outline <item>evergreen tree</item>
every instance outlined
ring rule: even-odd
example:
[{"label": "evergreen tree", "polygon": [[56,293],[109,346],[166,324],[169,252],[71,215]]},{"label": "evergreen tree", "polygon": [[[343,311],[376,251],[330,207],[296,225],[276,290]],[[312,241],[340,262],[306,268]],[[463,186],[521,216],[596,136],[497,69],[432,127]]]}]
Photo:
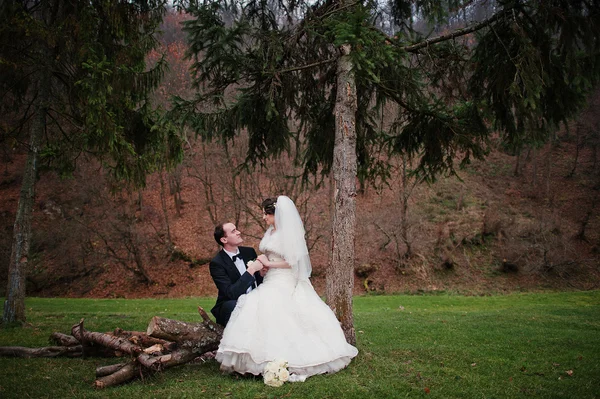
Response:
[{"label": "evergreen tree", "polygon": [[[388,178],[390,172],[376,152],[381,148],[419,161],[415,172],[422,180],[432,180],[441,173],[454,173],[456,164],[465,165],[473,158],[481,159],[486,155],[491,126],[501,131],[507,144],[514,147],[545,139],[560,121],[565,121],[581,107],[589,90],[599,79],[600,12],[597,0],[391,0],[383,7],[375,1],[328,0],[308,1],[271,0],[209,1],[188,7],[194,18],[186,23],[197,93],[194,99],[174,98],[174,116],[205,139],[232,140],[244,129],[249,137],[248,163],[256,163],[296,147],[304,150],[297,155],[307,174],[333,175],[333,198],[332,251],[327,276],[326,299],[340,320],[349,342],[354,342],[352,304],[356,179]],[[385,117],[392,123],[384,130],[379,122],[382,111],[396,109]],[[485,20],[471,20],[484,9],[491,12]],[[304,146],[291,146],[290,142],[302,142]]]},{"label": "evergreen tree", "polygon": [[[54,169],[65,175],[71,174],[82,153],[98,157],[116,179],[142,185],[147,172],[152,170],[166,158],[171,163],[181,158],[180,140],[174,131],[148,103],[148,95],[158,84],[166,64],[160,62],[148,71],[145,64],[146,54],[156,46],[155,32],[166,10],[166,0],[89,2],[55,0],[3,1],[0,7],[0,89],[2,93],[0,108],[5,122],[2,133],[4,141],[24,142],[28,154],[15,223],[6,299],[3,317],[5,323],[25,321],[25,275],[27,267],[31,234],[31,221],[36,179],[40,166]],[[29,136],[23,139],[20,134],[27,131]]]}]

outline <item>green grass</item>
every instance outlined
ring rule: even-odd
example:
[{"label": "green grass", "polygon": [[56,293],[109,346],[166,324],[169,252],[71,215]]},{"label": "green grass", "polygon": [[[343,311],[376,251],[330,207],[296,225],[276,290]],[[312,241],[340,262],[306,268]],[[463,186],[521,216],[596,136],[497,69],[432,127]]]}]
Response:
[{"label": "green grass", "polygon": [[[48,397],[107,398],[203,398],[404,398],[600,398],[600,290],[595,292],[516,294],[502,296],[470,297],[447,295],[425,296],[372,296],[355,298],[354,308],[359,354],[348,368],[334,375],[314,376],[304,383],[286,384],[280,388],[266,387],[260,379],[235,377],[220,375],[217,362],[188,365],[168,370],[148,379],[97,392],[92,386],[95,367],[118,361],[114,359],[22,359],[0,358],[0,398]],[[214,300],[205,298],[145,300],[40,299],[27,299],[29,328],[0,329],[0,345],[45,346],[52,331],[68,332],[71,325],[85,317],[85,327],[94,331],[108,331],[118,327],[134,330],[143,330],[152,316],[157,315],[187,321],[200,321],[195,307],[210,308]],[[573,370],[572,376],[567,376],[566,370]]]}]

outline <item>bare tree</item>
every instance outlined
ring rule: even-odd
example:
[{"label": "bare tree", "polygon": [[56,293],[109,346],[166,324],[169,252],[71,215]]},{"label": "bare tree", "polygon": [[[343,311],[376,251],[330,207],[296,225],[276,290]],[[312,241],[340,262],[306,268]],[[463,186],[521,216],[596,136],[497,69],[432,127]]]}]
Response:
[{"label": "bare tree", "polygon": [[173,171],[168,174],[169,192],[173,197],[173,199],[177,217],[181,217],[181,211],[183,204],[183,200],[181,194],[181,165],[177,165]]},{"label": "bare tree", "polygon": [[[170,230],[170,226],[166,201],[165,185],[163,175],[163,171],[159,169],[158,174],[160,185],[160,193],[161,205],[163,213],[165,229],[166,229],[167,245],[168,251],[171,252],[173,248],[173,245]],[[179,210],[178,213],[179,216]]]}]

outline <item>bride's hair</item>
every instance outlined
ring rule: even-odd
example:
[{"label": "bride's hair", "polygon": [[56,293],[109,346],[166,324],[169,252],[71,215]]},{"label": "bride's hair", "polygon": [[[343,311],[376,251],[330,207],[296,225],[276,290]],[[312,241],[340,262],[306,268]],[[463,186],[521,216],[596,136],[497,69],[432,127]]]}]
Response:
[{"label": "bride's hair", "polygon": [[265,214],[274,215],[276,206],[275,205],[277,201],[277,198],[267,198],[262,202],[261,207],[265,213]]}]

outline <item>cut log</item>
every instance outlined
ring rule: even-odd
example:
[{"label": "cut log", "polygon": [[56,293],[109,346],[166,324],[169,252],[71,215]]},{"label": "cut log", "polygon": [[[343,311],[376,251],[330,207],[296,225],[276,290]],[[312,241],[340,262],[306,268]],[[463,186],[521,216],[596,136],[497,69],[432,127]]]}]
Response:
[{"label": "cut log", "polygon": [[159,344],[157,344],[150,347],[144,349],[144,353],[155,356],[158,356],[163,354],[166,352],[165,348],[161,345]]},{"label": "cut log", "polygon": [[113,335],[118,337],[125,338],[132,343],[140,346],[145,348],[150,347],[156,345],[160,345],[166,350],[170,351],[176,349],[177,345],[176,343],[162,339],[148,336],[146,332],[136,331],[128,331],[118,328],[114,330]]},{"label": "cut log", "polygon": [[35,348],[21,347],[17,346],[9,347],[0,347],[0,356],[29,358],[48,357],[58,357],[62,356],[69,357],[82,357],[83,351],[81,344],[76,346],[54,346]]},{"label": "cut log", "polygon": [[[146,334],[135,332],[127,332],[119,329],[115,330],[114,335],[132,338],[135,343],[150,343],[152,338],[160,341],[160,347],[152,347],[141,353],[135,351],[127,352],[137,355],[134,363],[129,363],[123,366],[115,366],[111,369],[107,368],[97,369],[98,378],[95,383],[96,388],[103,388],[123,383],[145,372],[155,372],[171,367],[187,363],[201,355],[217,349],[223,332],[223,327],[211,321],[207,313],[199,306],[198,311],[203,319],[203,323],[188,323],[154,316],[149,324]],[[113,339],[117,337],[105,334],[86,332],[81,323],[73,327],[73,335],[104,345],[113,343],[108,337]],[[121,348],[122,342],[117,345],[111,345],[113,349]],[[113,370],[113,374],[98,376],[99,372],[103,374]],[[161,346],[163,351],[172,351],[165,354],[159,352]],[[173,342],[177,343],[177,349],[172,349]]]},{"label": "cut log", "polygon": [[50,337],[50,341],[60,346],[75,346],[80,345],[80,343],[76,338],[71,335],[67,335],[62,333],[57,332],[53,332]]},{"label": "cut log", "polygon": [[100,389],[120,384],[128,381],[132,379],[138,375],[142,372],[138,363],[131,361],[124,366],[119,369],[115,372],[111,374],[97,379],[94,384],[96,388]]},{"label": "cut log", "polygon": [[223,327],[211,321],[210,317],[202,307],[198,306],[198,311],[201,316],[203,320],[203,322],[210,322],[215,325],[219,327],[223,328]]},{"label": "cut log", "polygon": [[153,356],[145,353],[141,354],[137,357],[137,361],[149,370],[158,371],[167,368],[187,363],[197,357],[197,354],[190,349],[179,349],[167,354],[157,356]]},{"label": "cut log", "polygon": [[72,327],[72,335],[84,345],[89,342],[96,343],[105,347],[134,356],[144,351],[143,348],[137,345],[132,344],[126,339],[107,334],[106,333],[92,332],[85,330],[83,326],[83,318],[80,322]]},{"label": "cut log", "polygon": [[206,323],[188,323],[156,316],[152,318],[147,331],[149,336],[151,336],[177,342],[181,348],[190,349],[199,354],[217,349],[222,335],[222,327],[218,326],[216,327]]},{"label": "cut log", "polygon": [[96,377],[102,377],[107,376],[114,373],[124,367],[127,363],[119,363],[117,364],[105,366],[101,366],[96,368]]},{"label": "cut log", "polygon": [[61,345],[41,348],[9,347],[0,347],[0,356],[36,357],[77,356],[117,356],[128,353],[133,358],[128,362],[96,368],[95,387],[102,388],[117,385],[139,377],[171,367],[187,363],[202,355],[206,360],[215,357],[211,352],[217,349],[223,333],[223,327],[211,321],[207,313],[200,306],[198,310],[203,320],[201,323],[189,323],[154,316],[148,326],[147,333],[118,329],[110,333],[88,332],[83,325],[83,319],[71,328],[72,336],[54,332],[49,339]]},{"label": "cut log", "polygon": [[[187,363],[194,359],[197,355],[190,349],[179,349],[167,354],[159,356],[154,356],[144,353],[140,354],[135,361],[128,363],[102,367],[96,369],[97,379],[94,384],[96,388],[104,388],[120,384],[128,381],[145,372],[154,372]],[[112,374],[105,374],[112,371]]]},{"label": "cut log", "polygon": [[199,312],[204,320],[202,323],[190,323],[154,316],[148,326],[147,332],[148,336],[159,338],[171,341],[177,342],[181,348],[190,349],[198,355],[218,349],[218,346],[223,333],[223,327],[211,321],[205,311],[199,306]]}]

